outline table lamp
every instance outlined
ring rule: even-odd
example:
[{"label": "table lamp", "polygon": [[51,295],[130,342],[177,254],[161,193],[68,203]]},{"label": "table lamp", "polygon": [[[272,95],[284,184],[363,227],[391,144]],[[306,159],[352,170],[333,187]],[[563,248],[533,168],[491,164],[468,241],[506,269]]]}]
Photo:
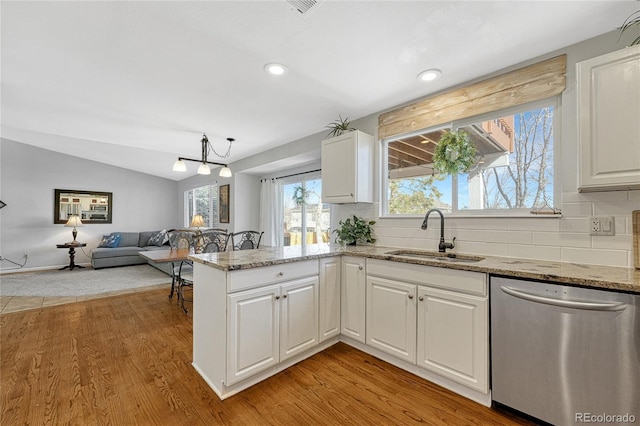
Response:
[{"label": "table lamp", "polygon": [[190,226],[193,227],[199,228],[200,227],[204,227],[205,225],[204,219],[202,215],[201,214],[197,214],[193,216]]},{"label": "table lamp", "polygon": [[68,220],[64,226],[67,227],[73,227],[72,233],[73,237],[73,243],[77,242],[76,239],[77,235],[77,231],[76,227],[80,227],[84,225],[81,221],[79,216],[75,215],[74,215],[68,218]]},{"label": "table lamp", "polygon": [[196,253],[201,253],[204,243],[203,235],[199,228],[205,226],[204,218],[201,214],[197,214],[192,217],[190,226],[196,228],[196,237],[194,243],[194,249]]}]

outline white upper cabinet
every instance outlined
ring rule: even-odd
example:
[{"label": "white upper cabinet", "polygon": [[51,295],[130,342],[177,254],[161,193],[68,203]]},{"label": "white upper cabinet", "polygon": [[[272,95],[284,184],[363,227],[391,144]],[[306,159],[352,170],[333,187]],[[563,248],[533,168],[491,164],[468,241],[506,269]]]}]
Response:
[{"label": "white upper cabinet", "polygon": [[342,203],[373,202],[373,155],[374,141],[372,136],[357,130],[322,141],[322,202],[327,203]]},{"label": "white upper cabinet", "polygon": [[581,62],[577,64],[579,173],[578,190],[582,192],[613,190],[640,189],[640,45],[620,50]]}]

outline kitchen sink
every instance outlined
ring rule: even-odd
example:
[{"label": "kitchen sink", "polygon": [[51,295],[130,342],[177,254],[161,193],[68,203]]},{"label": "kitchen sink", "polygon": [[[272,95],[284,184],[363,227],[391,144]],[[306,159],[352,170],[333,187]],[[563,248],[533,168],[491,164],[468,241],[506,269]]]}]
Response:
[{"label": "kitchen sink", "polygon": [[472,263],[484,260],[484,257],[470,255],[466,255],[454,253],[445,253],[429,251],[411,250],[396,250],[384,253],[388,255],[407,257],[430,259],[438,261],[458,263]]}]

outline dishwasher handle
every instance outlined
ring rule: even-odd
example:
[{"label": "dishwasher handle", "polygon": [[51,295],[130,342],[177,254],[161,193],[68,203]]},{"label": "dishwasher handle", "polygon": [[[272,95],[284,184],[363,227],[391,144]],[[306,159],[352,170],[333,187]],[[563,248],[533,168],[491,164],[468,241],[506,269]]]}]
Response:
[{"label": "dishwasher handle", "polygon": [[506,293],[524,300],[556,306],[570,308],[586,310],[609,311],[618,311],[626,309],[626,303],[622,302],[604,302],[606,303],[565,300],[545,297],[523,292],[507,286],[500,286],[501,290]]}]

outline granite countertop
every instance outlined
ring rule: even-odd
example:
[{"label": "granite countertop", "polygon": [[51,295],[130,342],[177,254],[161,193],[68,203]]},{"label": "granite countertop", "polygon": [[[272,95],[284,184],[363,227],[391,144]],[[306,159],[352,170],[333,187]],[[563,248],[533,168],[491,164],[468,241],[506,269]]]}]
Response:
[{"label": "granite countertop", "polygon": [[[636,293],[640,294],[640,269],[558,262],[491,256],[480,256],[482,260],[471,262],[463,262],[435,257],[420,258],[388,254],[403,249],[371,245],[342,247],[327,244],[309,245],[304,251],[298,246],[263,248],[256,250],[249,250],[190,255],[189,258],[196,262],[224,270],[245,269],[338,255],[348,255],[400,262],[487,273],[512,277],[548,281]],[[464,257],[463,253],[447,252]],[[426,251],[407,249],[407,251]],[[437,257],[438,252],[432,252]]]}]

